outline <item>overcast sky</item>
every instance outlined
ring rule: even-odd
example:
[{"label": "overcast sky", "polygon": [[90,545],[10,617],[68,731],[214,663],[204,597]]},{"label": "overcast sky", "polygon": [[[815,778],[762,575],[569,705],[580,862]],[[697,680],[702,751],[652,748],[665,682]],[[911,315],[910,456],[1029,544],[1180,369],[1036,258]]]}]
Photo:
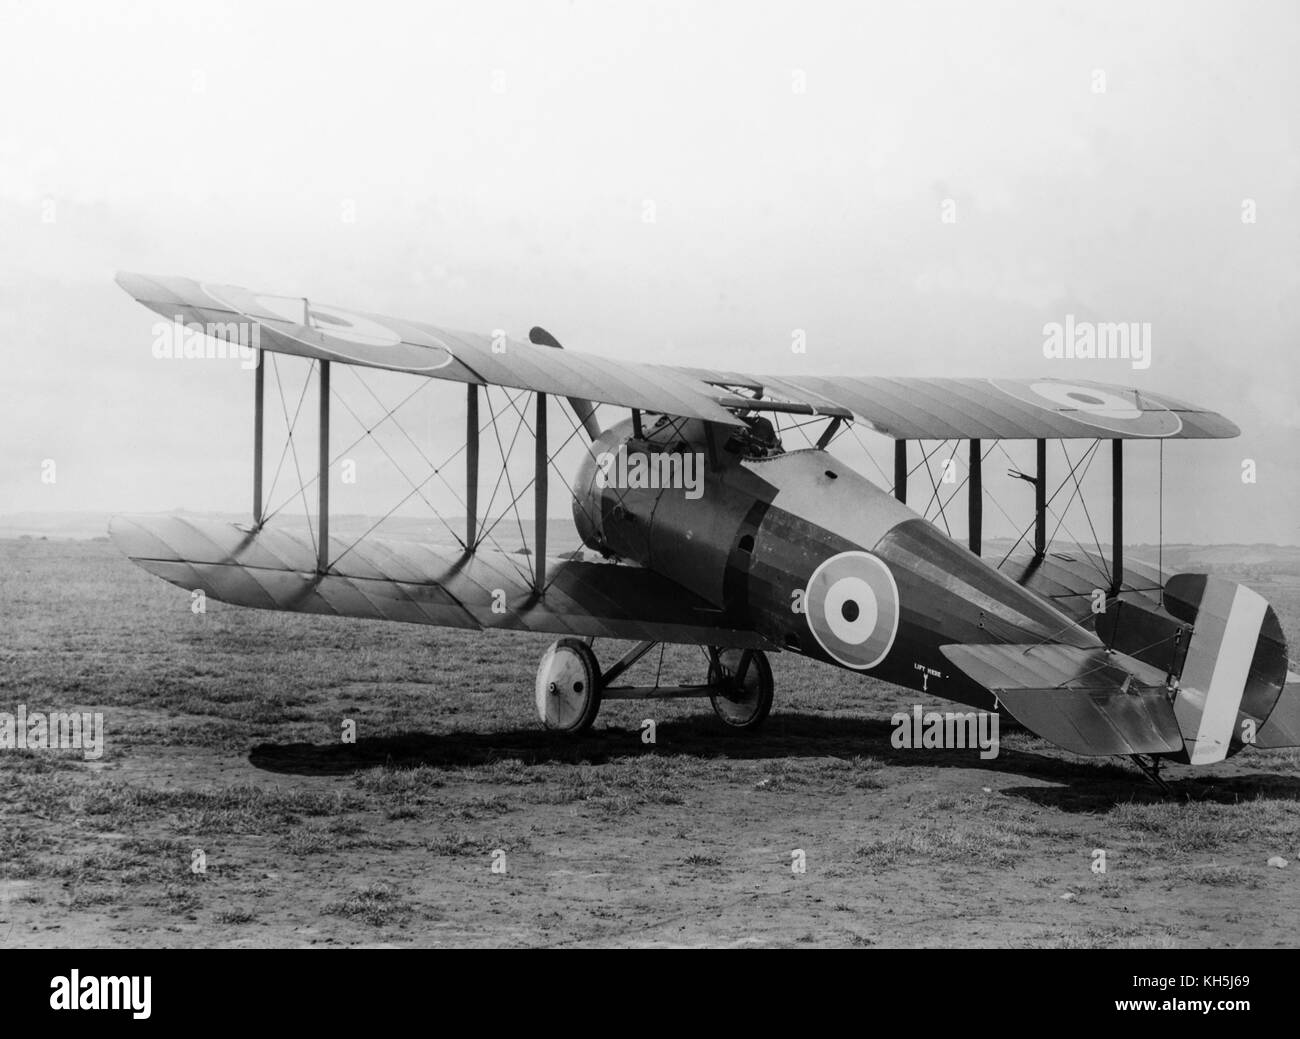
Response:
[{"label": "overcast sky", "polygon": [[[1167,445],[1165,531],[1167,540],[1299,542],[1300,361],[1300,4],[1280,3],[771,4],[497,3],[408,4],[0,3],[0,336],[0,510],[236,510],[248,507],[251,375],[229,361],[164,362],[151,357],[153,316],[112,284],[115,269],[178,274],[482,331],[548,326],[568,347],[619,357],[777,372],[1047,376],[1108,380],[1172,394],[1222,411],[1243,428],[1240,440]],[[1044,324],[1076,320],[1150,322],[1153,363],[1043,358]],[[1155,444],[1130,451],[1131,540],[1153,540]],[[454,450],[462,392],[444,385],[417,422],[442,456]],[[384,511],[377,483],[341,507]],[[1010,530],[997,511],[985,512],[987,536]],[[1258,484],[1242,485],[1242,459],[1257,461]],[[805,330],[807,354],[791,354],[793,330]],[[57,483],[41,482],[43,460],[57,462]]]}]

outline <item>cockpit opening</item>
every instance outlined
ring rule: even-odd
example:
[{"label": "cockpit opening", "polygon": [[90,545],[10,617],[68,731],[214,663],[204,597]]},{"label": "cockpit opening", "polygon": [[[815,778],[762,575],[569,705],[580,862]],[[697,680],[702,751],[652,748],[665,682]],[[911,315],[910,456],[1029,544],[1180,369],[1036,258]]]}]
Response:
[{"label": "cockpit opening", "polygon": [[768,458],[783,454],[784,448],[772,422],[761,415],[742,415],[738,416],[745,422],[745,426],[737,429],[725,444],[725,449],[744,458]]}]

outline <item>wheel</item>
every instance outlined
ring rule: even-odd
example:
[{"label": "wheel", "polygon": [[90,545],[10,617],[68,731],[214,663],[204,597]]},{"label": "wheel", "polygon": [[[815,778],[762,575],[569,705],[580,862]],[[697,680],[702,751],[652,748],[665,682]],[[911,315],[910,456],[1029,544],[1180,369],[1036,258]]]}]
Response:
[{"label": "wheel", "polygon": [[579,734],[588,730],[595,720],[600,704],[600,670],[594,653],[587,643],[573,638],[562,638],[553,643],[542,656],[537,673],[535,692],[538,715],[548,729],[570,734]]},{"label": "wheel", "polygon": [[727,694],[711,694],[710,699],[714,710],[720,720],[730,728],[746,731],[756,730],[766,720],[772,707],[774,687],[772,672],[765,653],[759,650],[723,649],[713,651],[709,671],[708,683],[722,685],[728,689]]}]

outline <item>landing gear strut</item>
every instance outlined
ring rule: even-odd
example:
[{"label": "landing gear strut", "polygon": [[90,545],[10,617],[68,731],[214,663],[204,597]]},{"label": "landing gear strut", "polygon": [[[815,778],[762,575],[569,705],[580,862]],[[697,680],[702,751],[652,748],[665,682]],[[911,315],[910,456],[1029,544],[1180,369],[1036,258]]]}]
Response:
[{"label": "landing gear strut", "polygon": [[769,662],[762,650],[709,647],[709,663],[706,683],[692,685],[616,686],[611,684],[659,643],[652,641],[639,642],[603,674],[589,643],[575,638],[562,638],[553,643],[540,659],[535,688],[536,708],[546,728],[574,736],[586,732],[593,725],[602,700],[708,697],[718,718],[730,729],[749,732],[758,728],[767,718],[773,702],[774,683]]},{"label": "landing gear strut", "polygon": [[1129,756],[1147,778],[1153,783],[1168,797],[1174,797],[1174,792],[1160,776],[1161,758],[1150,756],[1149,761],[1141,755],[1134,754]]}]

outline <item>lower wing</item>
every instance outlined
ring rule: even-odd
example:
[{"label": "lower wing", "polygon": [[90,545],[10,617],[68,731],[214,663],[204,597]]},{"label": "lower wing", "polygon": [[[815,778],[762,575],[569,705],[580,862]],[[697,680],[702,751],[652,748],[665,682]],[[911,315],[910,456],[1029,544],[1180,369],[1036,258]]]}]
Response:
[{"label": "lower wing", "polygon": [[408,622],[469,629],[493,628],[572,635],[753,648],[767,648],[767,641],[694,594],[648,570],[630,565],[573,559],[548,560],[546,592],[540,597],[509,555],[500,552],[452,553],[420,542],[365,538],[352,544],[331,537],[331,565],[324,575],[316,571],[316,550],[308,534],[280,529],[257,530],[228,522],[169,517],[114,517],[109,532],[117,547],[141,568],[174,584],[227,603],[254,608]]}]

